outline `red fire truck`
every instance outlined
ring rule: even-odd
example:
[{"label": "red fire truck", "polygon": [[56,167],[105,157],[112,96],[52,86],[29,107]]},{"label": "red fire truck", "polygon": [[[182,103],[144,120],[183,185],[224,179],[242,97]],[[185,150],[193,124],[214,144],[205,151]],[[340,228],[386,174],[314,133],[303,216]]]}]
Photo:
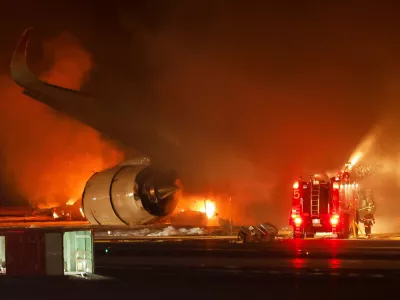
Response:
[{"label": "red fire truck", "polygon": [[357,218],[358,204],[358,184],[350,181],[350,174],[346,171],[337,173],[338,175],[327,180],[318,180],[315,176],[311,176],[310,180],[306,181],[300,178],[293,184],[292,201],[292,208],[289,223],[293,228],[293,234],[295,238],[314,237],[315,233],[320,232],[330,232],[340,238],[348,238],[353,224]]}]

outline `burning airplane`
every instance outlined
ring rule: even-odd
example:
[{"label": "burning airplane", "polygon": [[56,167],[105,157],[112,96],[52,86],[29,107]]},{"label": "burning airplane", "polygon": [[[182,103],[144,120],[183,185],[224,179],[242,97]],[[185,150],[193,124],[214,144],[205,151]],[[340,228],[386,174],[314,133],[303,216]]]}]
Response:
[{"label": "burning airplane", "polygon": [[[167,166],[176,163],[180,158],[174,146],[159,135],[153,128],[141,126],[140,116],[132,116],[130,111],[126,116],[121,116],[120,112],[116,114],[113,107],[106,107],[81,92],[50,84],[39,79],[29,68],[26,60],[27,50],[32,29],[27,29],[23,34],[13,55],[10,67],[13,80],[22,88],[24,94],[93,128],[121,143],[137,150],[152,158],[152,164],[147,157],[141,157],[134,160],[124,162],[114,167],[93,174],[87,182],[83,192],[82,201],[82,212],[91,224],[100,225],[131,225],[157,223],[173,212],[178,202],[176,194],[178,181],[176,172]],[[109,120],[105,124],[104,120]]]}]

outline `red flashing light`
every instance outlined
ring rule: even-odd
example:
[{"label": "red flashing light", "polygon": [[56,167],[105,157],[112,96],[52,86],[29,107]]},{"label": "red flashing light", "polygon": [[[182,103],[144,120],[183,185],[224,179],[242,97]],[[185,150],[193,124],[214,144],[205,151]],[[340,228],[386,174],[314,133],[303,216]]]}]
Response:
[{"label": "red flashing light", "polygon": [[299,187],[299,183],[297,182],[296,181],[293,185],[293,189],[298,189]]},{"label": "red flashing light", "polygon": [[339,183],[338,182],[334,182],[333,185],[333,189],[339,189]]},{"label": "red flashing light", "polygon": [[294,223],[298,226],[302,223],[302,219],[299,217],[295,217],[294,219]]},{"label": "red flashing light", "polygon": [[291,213],[291,217],[293,220],[297,217],[298,213],[297,215],[297,210],[294,208],[293,208]]},{"label": "red flashing light", "polygon": [[330,220],[331,224],[334,226],[336,226],[339,222],[339,216],[337,215],[333,215]]}]

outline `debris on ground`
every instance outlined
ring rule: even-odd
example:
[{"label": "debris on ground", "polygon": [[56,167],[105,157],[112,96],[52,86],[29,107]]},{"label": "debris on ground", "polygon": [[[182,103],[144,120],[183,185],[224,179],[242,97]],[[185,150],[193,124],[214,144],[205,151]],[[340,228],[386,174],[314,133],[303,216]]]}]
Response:
[{"label": "debris on ground", "polygon": [[265,242],[269,242],[275,239],[278,235],[278,229],[273,225],[270,223],[266,222],[258,225],[250,226],[242,226],[239,231],[238,234],[238,240],[244,242],[242,243],[253,242],[257,242],[261,243]]}]

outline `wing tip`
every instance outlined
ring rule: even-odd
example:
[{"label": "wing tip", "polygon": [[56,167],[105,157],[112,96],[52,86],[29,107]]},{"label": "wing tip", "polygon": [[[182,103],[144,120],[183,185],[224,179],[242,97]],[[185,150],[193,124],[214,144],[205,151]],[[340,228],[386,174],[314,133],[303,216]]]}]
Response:
[{"label": "wing tip", "polygon": [[11,76],[17,84],[22,85],[22,82],[27,81],[33,80],[35,77],[30,71],[27,65],[26,58],[28,45],[34,28],[32,27],[27,27],[24,31],[14,51],[11,62],[10,66]]}]

